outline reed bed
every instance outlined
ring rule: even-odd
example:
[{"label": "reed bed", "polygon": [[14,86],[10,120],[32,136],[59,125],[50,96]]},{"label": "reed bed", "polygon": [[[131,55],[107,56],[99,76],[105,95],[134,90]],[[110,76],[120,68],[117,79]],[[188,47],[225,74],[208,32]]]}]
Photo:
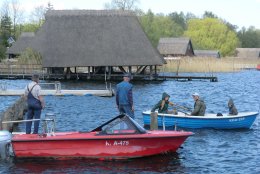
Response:
[{"label": "reed bed", "polygon": [[255,69],[257,66],[257,64],[260,64],[260,59],[246,58],[240,58],[232,57],[217,59],[219,58],[201,57],[183,57],[181,58],[176,58],[168,60],[166,60],[167,64],[166,64],[161,67],[161,71],[168,72],[177,72],[175,73],[184,72],[198,72],[207,73],[212,72],[210,73],[219,72],[234,72],[239,71],[245,69]]}]

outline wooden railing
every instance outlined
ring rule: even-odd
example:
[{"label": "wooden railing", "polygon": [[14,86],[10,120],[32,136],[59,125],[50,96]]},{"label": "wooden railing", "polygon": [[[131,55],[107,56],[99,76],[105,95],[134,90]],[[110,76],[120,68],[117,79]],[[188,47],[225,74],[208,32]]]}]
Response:
[{"label": "wooden railing", "polygon": [[11,75],[20,74],[34,74],[32,73],[44,74],[46,73],[46,69],[42,68],[42,66],[38,64],[25,64],[9,63],[0,63],[0,74],[7,74]]}]

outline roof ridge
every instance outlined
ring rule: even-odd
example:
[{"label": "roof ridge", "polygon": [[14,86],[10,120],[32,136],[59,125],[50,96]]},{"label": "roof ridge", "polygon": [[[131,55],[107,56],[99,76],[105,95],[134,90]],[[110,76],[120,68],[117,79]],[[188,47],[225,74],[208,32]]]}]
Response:
[{"label": "roof ridge", "polygon": [[134,12],[129,10],[48,10],[46,14],[47,17],[52,16],[82,16],[86,15],[91,16],[136,16]]}]

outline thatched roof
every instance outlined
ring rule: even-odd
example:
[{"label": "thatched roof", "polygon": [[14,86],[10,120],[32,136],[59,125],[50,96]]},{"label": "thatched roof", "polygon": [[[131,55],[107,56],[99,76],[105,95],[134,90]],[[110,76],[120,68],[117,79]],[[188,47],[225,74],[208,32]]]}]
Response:
[{"label": "thatched roof", "polygon": [[260,58],[260,48],[236,48],[236,53],[237,57],[244,58]]},{"label": "thatched roof", "polygon": [[142,29],[138,20],[134,13],[129,11],[105,10],[52,10],[47,12],[46,16],[46,20],[41,29],[39,30],[33,43],[33,47],[40,51],[43,57],[43,67],[65,67],[88,66],[123,66],[146,65],[161,65],[165,62],[157,50],[153,48],[153,47]]},{"label": "thatched roof", "polygon": [[216,50],[194,50],[195,56],[202,57],[207,57],[220,58],[221,56],[220,57],[220,52]]},{"label": "thatched roof", "polygon": [[11,47],[7,50],[7,54],[11,54],[18,55],[27,48],[30,47],[32,39],[34,38],[35,34],[36,33],[30,32],[23,32],[17,40],[17,41],[13,43]]},{"label": "thatched roof", "polygon": [[157,47],[160,53],[160,54],[165,55],[177,55],[190,56],[194,55],[192,44],[190,39],[182,37],[183,38],[160,38],[158,45],[158,47]]}]

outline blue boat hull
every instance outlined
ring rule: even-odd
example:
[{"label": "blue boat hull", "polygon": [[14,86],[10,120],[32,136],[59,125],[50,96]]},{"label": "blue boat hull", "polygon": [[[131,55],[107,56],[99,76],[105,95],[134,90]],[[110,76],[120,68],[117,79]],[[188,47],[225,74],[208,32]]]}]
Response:
[{"label": "blue boat hull", "polygon": [[[225,116],[216,116],[212,114],[210,114],[207,116],[192,116],[180,115],[162,114],[158,114],[158,126],[163,126],[163,121],[165,126],[166,127],[170,127],[175,126],[185,128],[204,128],[225,129],[238,129],[245,128],[249,129],[251,127],[255,120],[258,114],[258,112],[248,112],[246,113],[239,113],[239,115],[233,116],[223,115]],[[144,125],[150,125],[150,111],[146,111],[148,112],[143,112],[143,119]]]}]

